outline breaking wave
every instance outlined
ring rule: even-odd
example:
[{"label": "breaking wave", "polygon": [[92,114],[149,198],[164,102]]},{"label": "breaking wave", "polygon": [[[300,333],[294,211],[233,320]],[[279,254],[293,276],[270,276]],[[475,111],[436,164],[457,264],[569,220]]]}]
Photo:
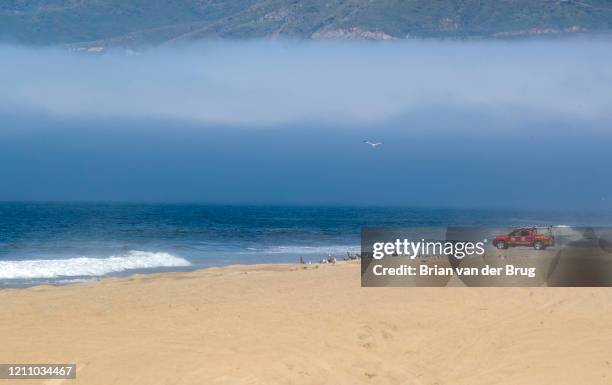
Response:
[{"label": "breaking wave", "polygon": [[178,267],[192,265],[188,260],[162,252],[131,251],[123,255],[119,255],[102,258],[86,257],[63,259],[58,259],[11,261],[0,261],[0,279],[26,279],[72,277],[99,276],[131,270],[167,267]]}]

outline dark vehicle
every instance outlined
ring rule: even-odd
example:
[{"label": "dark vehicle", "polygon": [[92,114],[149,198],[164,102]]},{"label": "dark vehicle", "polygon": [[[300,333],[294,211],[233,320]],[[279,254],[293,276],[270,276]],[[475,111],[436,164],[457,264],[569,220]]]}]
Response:
[{"label": "dark vehicle", "polygon": [[525,246],[532,247],[537,250],[541,250],[554,245],[554,237],[551,232],[550,228],[545,229],[537,228],[518,228],[506,235],[497,235],[492,243],[499,249],[505,249],[509,247],[520,246]]}]

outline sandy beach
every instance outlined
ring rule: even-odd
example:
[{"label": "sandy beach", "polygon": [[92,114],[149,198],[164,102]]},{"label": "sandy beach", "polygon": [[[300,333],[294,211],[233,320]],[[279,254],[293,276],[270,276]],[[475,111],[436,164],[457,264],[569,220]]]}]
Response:
[{"label": "sandy beach", "polygon": [[[360,288],[358,262],[329,265],[274,265],[232,266],[185,273],[169,273],[105,279],[98,282],[57,287],[41,286],[25,289],[0,290],[0,363],[77,363],[77,380],[64,380],[65,384],[267,384],[425,384],[429,385],[526,384],[608,384],[612,382],[612,288]],[[18,383],[60,384],[62,380],[22,380]],[[0,384],[16,382],[0,379]]]}]

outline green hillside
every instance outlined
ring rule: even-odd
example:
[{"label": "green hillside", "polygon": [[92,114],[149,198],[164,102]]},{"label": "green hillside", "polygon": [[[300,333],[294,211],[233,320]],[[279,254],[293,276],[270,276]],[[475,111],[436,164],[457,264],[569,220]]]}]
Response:
[{"label": "green hillside", "polygon": [[460,1],[440,0],[314,0],[305,1],[283,0],[27,0],[5,0],[0,3],[0,39],[35,44],[61,44],[99,41],[104,44],[147,44],[207,37],[236,38],[269,37],[324,38],[370,38],[374,39],[416,37],[503,37],[584,32],[606,32],[612,29],[612,0],[464,0]]}]

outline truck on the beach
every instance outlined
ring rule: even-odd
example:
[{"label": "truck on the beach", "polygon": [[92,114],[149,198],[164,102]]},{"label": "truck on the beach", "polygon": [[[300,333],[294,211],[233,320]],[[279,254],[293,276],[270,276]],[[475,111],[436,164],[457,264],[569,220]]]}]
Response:
[{"label": "truck on the beach", "polygon": [[502,235],[497,235],[492,242],[493,245],[499,249],[505,249],[509,247],[520,246],[525,246],[532,247],[537,250],[541,250],[554,245],[554,237],[550,228],[520,228],[512,230],[510,233]]}]

